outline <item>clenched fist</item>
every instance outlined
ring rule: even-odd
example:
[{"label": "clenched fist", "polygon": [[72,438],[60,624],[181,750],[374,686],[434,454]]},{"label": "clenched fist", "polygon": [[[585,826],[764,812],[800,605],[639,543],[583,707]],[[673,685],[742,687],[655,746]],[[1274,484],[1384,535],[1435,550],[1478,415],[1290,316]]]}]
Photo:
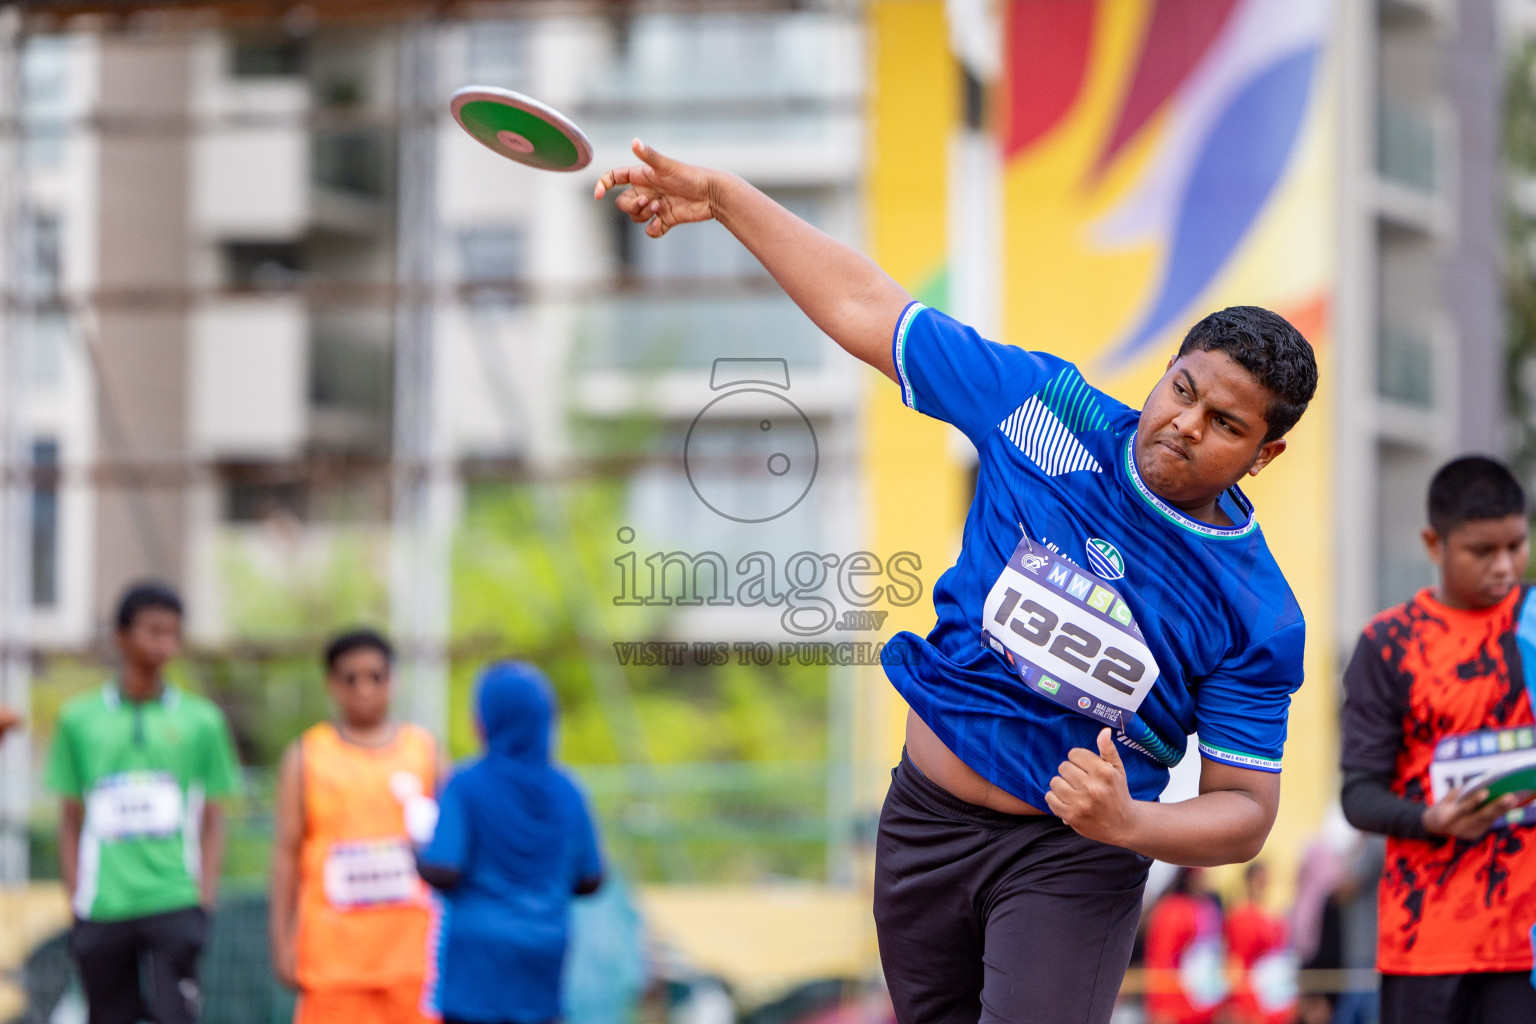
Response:
[{"label": "clenched fist", "polygon": [[1046,798],[1047,807],[1078,833],[1088,838],[1117,845],[1125,845],[1133,827],[1136,811],[1135,803],[1129,792],[1125,769],[1109,728],[1103,728],[1097,736],[1098,753],[1082,748],[1073,748],[1052,780]]}]

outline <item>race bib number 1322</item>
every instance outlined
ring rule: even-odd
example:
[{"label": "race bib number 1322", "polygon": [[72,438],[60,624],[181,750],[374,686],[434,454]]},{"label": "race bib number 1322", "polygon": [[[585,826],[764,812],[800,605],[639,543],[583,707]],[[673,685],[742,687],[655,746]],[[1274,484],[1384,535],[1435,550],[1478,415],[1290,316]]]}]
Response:
[{"label": "race bib number 1322", "polygon": [[1003,657],[1030,689],[1067,708],[1120,729],[1137,710],[1159,676],[1158,668],[1126,603],[1114,587],[1026,537],[1020,541],[986,599],[981,626],[982,641]]}]

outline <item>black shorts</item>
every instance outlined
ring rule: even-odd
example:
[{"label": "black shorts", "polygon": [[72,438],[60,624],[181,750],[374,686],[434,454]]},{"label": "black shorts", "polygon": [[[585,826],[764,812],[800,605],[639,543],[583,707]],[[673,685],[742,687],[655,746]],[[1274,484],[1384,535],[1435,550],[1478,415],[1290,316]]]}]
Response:
[{"label": "black shorts", "polygon": [[207,936],[208,918],[200,907],[191,908],[120,921],[76,921],[69,935],[69,949],[77,963],[89,1010],[89,1024],[133,1024],[144,1019],[160,1024],[191,1024],[199,1017],[200,997],[196,973],[197,961]]},{"label": "black shorts", "polygon": [[876,851],[874,911],[883,970],[899,1024],[1022,1022],[1033,1024],[1090,1024],[1109,1021],[1130,957],[1150,858],[1080,836],[1056,817],[1007,815],[958,800],[923,775],[904,755],[893,776],[881,815]]},{"label": "black shorts", "polygon": [[1536,1020],[1536,993],[1530,973],[1522,971],[1436,975],[1382,975],[1380,1024],[1507,1024],[1528,1024]]}]

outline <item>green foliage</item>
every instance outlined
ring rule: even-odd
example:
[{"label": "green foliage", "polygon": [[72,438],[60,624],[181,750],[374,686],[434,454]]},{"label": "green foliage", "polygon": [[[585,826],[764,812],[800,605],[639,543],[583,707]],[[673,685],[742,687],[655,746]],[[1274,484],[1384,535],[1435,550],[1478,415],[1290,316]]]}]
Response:
[{"label": "green foliage", "polygon": [[326,536],[283,548],[277,556],[237,535],[227,538],[219,556],[225,619],[229,632],[240,640],[235,648],[189,652],[186,671],[194,686],[224,708],[244,763],[259,766],[275,765],[286,745],[309,726],[331,714],[320,657],[326,641],[338,631],[359,625],[381,627],[387,623],[387,547],[383,531],[360,528],[336,528]]},{"label": "green foliage", "polygon": [[827,670],[794,666],[619,666],[611,643],[665,637],[667,609],[615,609],[617,532],[622,522],[624,488],[610,479],[553,487],[488,483],[471,490],[455,546],[452,626],[455,656],[450,695],[450,748],[459,755],[475,747],[470,697],[474,673],[488,656],[523,658],[537,664],[549,675],[561,705],[560,752],[589,782],[611,852],[633,877],[644,879],[751,878],[765,874],[818,875],[824,858]]},{"label": "green foliage", "polygon": [[260,560],[249,547],[232,540],[224,545],[219,561],[226,620],[230,633],[246,642],[314,640],[359,623],[383,624],[388,616],[386,536],[377,529],[336,527],[309,551],[296,545],[279,560]]},{"label": "green foliage", "polygon": [[[494,484],[472,490],[455,548],[453,631],[455,649],[522,658],[538,663],[550,676],[560,696],[564,728],[561,747],[568,760],[582,765],[625,761],[624,751],[640,747],[651,762],[824,758],[826,674],[822,669],[730,665],[722,668],[617,666],[612,641],[653,639],[664,635],[666,609],[623,608],[625,635],[612,600],[619,587],[615,537],[621,522],[622,490],[611,481],[573,486],[560,498],[528,486]],[[453,750],[461,753],[472,740],[467,691],[480,659],[463,657],[455,662]],[[643,736],[622,736],[638,726]]]}]

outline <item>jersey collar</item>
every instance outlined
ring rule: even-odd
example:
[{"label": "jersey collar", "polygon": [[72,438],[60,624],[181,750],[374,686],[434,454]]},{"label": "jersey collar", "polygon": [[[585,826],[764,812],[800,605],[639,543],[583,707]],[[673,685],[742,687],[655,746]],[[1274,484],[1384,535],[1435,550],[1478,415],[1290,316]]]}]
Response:
[{"label": "jersey collar", "polygon": [[1233,527],[1221,527],[1191,518],[1153,493],[1141,478],[1134,457],[1134,430],[1126,442],[1124,453],[1124,466],[1133,490],[1144,502],[1165,519],[1181,529],[1204,537],[1229,539],[1244,537],[1256,530],[1258,524],[1251,503],[1235,484],[1225,493],[1233,499],[1245,521]]},{"label": "jersey collar", "polygon": [[[124,701],[119,681],[113,678],[105,684],[103,690],[103,698],[110,709],[116,710],[121,707]],[[161,691],[156,701],[168,710],[174,708],[180,701],[179,692],[170,683],[162,683]]]}]

